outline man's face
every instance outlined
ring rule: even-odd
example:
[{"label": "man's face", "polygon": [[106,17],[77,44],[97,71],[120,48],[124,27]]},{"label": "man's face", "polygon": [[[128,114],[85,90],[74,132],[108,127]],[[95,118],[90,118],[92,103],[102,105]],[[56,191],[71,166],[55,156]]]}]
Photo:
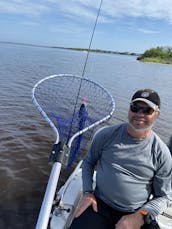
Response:
[{"label": "man's face", "polygon": [[140,131],[148,129],[152,127],[154,121],[159,115],[159,111],[155,111],[150,108],[146,103],[139,101],[133,103],[133,112],[130,106],[128,117],[128,118],[130,126],[137,131]]}]

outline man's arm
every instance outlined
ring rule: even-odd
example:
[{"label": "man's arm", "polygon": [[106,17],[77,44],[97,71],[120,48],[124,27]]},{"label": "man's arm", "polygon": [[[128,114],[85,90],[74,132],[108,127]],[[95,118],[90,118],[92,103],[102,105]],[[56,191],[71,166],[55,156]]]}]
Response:
[{"label": "man's arm", "polygon": [[101,156],[101,153],[104,140],[105,136],[104,137],[106,131],[103,131],[107,128],[102,128],[94,135],[93,140],[91,144],[91,146],[83,161],[82,168],[82,172],[83,188],[83,192],[93,192],[93,176],[95,167],[97,163]]},{"label": "man's arm", "polygon": [[75,214],[74,212],[74,217],[79,217],[88,207],[92,206],[93,210],[97,212],[97,204],[96,199],[93,193],[93,177],[95,166],[96,165],[99,158],[99,154],[101,146],[101,141],[102,135],[100,132],[102,131],[98,131],[98,133],[96,133],[94,137],[90,148],[88,152],[83,161],[82,166],[82,170],[83,190],[83,196],[77,208]]},{"label": "man's arm", "polygon": [[141,227],[144,223],[144,217],[140,212],[139,210],[144,210],[148,215],[147,219],[150,220],[155,220],[158,215],[161,214],[172,200],[172,159],[170,154],[167,149],[166,154],[162,156],[158,159],[159,161],[159,167],[158,167],[154,177],[153,182],[154,197],[146,203],[138,210],[135,213],[127,215],[122,217],[116,225],[115,225],[117,229],[136,229],[141,228]]},{"label": "man's arm", "polygon": [[115,229],[140,229],[144,223],[144,221],[143,216],[139,213],[137,212],[135,213],[123,216],[117,223],[115,226]]},{"label": "man's arm", "polygon": [[153,219],[156,218],[157,215],[162,214],[165,209],[166,208],[167,208],[169,204],[172,200],[172,158],[169,150],[166,148],[165,154],[162,154],[158,159],[158,167],[153,180],[153,188],[154,194],[153,198],[149,200],[146,204],[143,205],[141,209],[145,210],[150,214]]}]

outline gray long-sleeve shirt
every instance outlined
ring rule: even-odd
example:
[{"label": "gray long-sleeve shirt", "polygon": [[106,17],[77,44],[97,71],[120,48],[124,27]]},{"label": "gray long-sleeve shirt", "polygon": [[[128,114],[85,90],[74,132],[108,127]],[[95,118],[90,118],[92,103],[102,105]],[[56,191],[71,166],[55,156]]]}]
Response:
[{"label": "gray long-sleeve shirt", "polygon": [[[146,210],[154,217],[163,212],[163,211],[171,197],[172,193],[172,160],[170,152],[168,148],[158,136],[152,130],[150,136],[142,140],[132,138],[127,132],[127,124],[125,123],[121,125],[106,127],[96,133],[89,151],[83,161],[83,191],[92,191],[92,178],[95,167],[97,165],[96,185],[95,194],[106,203],[112,207],[121,211],[134,212],[136,209],[141,208]],[[149,200],[150,194],[153,194],[153,199]]]}]

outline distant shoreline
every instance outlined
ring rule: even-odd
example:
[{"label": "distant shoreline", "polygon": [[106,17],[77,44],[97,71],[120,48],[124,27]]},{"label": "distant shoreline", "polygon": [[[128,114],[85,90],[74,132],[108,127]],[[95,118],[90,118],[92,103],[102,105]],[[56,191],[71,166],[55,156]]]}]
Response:
[{"label": "distant shoreline", "polygon": [[107,50],[95,49],[89,49],[91,50],[84,48],[77,48],[63,47],[53,46],[49,46],[39,45],[31,44],[16,42],[12,42],[0,41],[0,43],[7,44],[23,45],[26,46],[40,47],[49,48],[66,49],[67,50],[82,51],[89,52],[87,51],[93,52],[100,53],[115,54],[124,55],[139,56],[140,54],[132,52],[133,53],[127,52],[111,51]]},{"label": "distant shoreline", "polygon": [[[102,53],[113,54],[126,55],[139,56],[139,54],[135,53],[126,52],[112,51],[97,49],[91,49],[90,48],[90,52]],[[51,47],[54,48],[59,48],[71,50],[80,51],[84,51],[88,52],[89,50],[89,49],[79,48],[72,48],[58,47]]]},{"label": "distant shoreline", "polygon": [[144,54],[142,54],[131,52],[133,53],[127,52],[111,51],[109,50],[93,49],[79,48],[63,47],[53,46],[39,45],[31,44],[16,42],[0,41],[0,43],[5,44],[21,45],[26,46],[38,47],[47,48],[52,48],[61,49],[77,51],[86,52],[91,51],[89,52],[101,53],[112,54],[125,55],[136,56],[138,61],[148,63],[165,64],[172,65],[172,61],[168,59],[164,59],[157,56],[158,57],[144,57],[143,58]]},{"label": "distant shoreline", "polygon": [[172,61],[158,58],[154,57],[156,58],[144,58],[140,60],[138,58],[139,61],[144,62],[152,63],[159,64],[163,64],[172,65]]}]

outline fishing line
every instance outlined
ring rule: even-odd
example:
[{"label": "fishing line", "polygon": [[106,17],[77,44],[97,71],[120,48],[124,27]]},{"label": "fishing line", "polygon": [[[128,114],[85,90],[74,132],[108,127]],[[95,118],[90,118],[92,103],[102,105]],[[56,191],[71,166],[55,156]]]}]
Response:
[{"label": "fishing line", "polygon": [[[90,52],[93,39],[95,31],[97,24],[101,9],[103,1],[104,0],[100,0],[100,3],[98,9],[96,18],[93,28],[90,41],[89,44],[89,45],[85,61],[82,73],[82,77],[83,79],[85,75],[86,66],[87,66],[88,59]],[[68,144],[68,141],[70,138],[71,133],[74,119],[76,111],[76,109],[80,93],[82,85],[82,78],[81,80],[79,85],[78,92],[76,97],[76,101],[75,103],[73,112],[72,119],[68,135],[67,142]]]},{"label": "fishing line", "polygon": [[100,3],[99,7],[98,8],[97,14],[95,22],[92,33],[89,45],[88,52],[87,53],[85,62],[82,74],[82,77],[84,77],[87,63],[88,62],[88,58],[90,53],[92,43],[95,31],[97,24],[101,9],[103,1],[104,0],[101,0]]}]

